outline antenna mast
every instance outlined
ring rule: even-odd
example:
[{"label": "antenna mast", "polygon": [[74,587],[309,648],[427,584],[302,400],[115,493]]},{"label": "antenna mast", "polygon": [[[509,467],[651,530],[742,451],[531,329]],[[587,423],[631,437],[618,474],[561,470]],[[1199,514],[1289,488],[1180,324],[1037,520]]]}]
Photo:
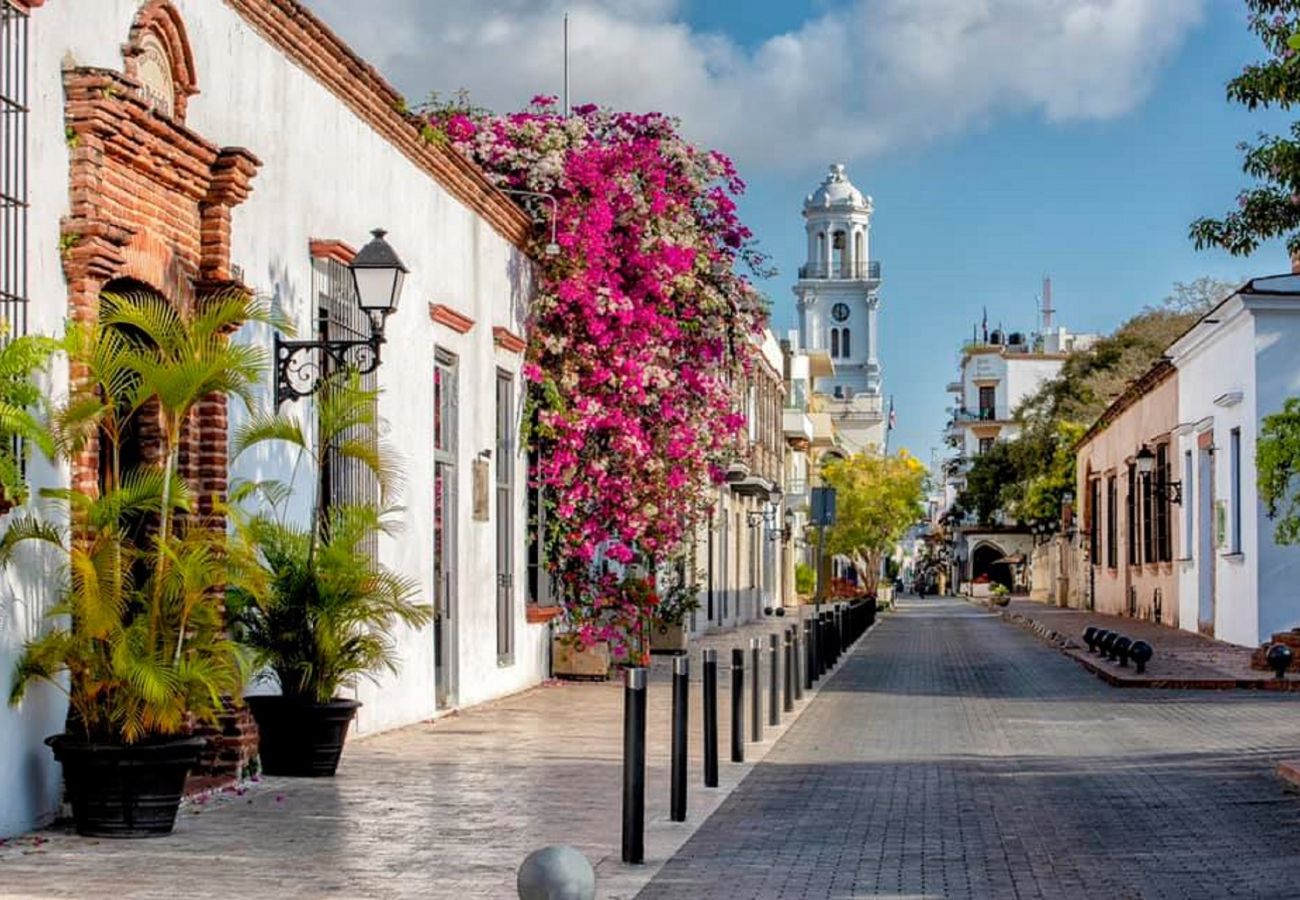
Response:
[{"label": "antenna mast", "polygon": [[1054,310],[1052,304],[1052,285],[1050,276],[1044,275],[1043,279],[1042,296],[1042,306],[1041,311],[1043,332],[1046,333],[1053,331],[1053,318]]}]

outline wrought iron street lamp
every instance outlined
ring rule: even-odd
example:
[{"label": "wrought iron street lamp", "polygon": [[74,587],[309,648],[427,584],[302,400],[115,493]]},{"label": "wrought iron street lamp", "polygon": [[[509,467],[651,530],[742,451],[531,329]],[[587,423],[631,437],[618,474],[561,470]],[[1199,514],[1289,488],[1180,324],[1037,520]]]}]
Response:
[{"label": "wrought iron street lamp", "polygon": [[[1160,472],[1160,480],[1152,480],[1152,489],[1157,498],[1166,499],[1173,504],[1182,504],[1182,481],[1163,481],[1164,472]],[[1135,464],[1137,472],[1144,478],[1151,480],[1155,470],[1156,455],[1148,445],[1144,444],[1135,456]]]},{"label": "wrought iron street lamp", "polygon": [[385,342],[386,319],[396,310],[406,275],[409,271],[386,240],[384,229],[374,229],[371,240],[357,253],[348,267],[359,308],[367,315],[371,332],[369,338],[336,340],[284,340],[277,334],[273,340],[276,369],[275,401],[277,406],[286,401],[299,399],[317,393],[328,374],[346,369],[363,375],[375,371],[380,362],[380,348]]}]

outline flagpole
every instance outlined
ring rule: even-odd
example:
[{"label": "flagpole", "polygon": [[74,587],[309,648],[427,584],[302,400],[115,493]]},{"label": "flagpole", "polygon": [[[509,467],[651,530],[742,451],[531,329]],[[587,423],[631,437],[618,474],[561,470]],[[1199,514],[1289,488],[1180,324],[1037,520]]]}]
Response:
[{"label": "flagpole", "polygon": [[570,113],[570,86],[569,63],[569,16],[567,11],[564,16],[563,25],[563,115],[566,119]]}]

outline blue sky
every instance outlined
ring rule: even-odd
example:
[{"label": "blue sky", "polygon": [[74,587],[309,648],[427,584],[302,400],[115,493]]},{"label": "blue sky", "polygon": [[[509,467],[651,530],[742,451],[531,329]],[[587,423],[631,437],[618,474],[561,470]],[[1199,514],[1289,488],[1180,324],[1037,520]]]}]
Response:
[{"label": "blue sky", "polygon": [[774,326],[783,331],[795,322],[790,284],[804,247],[800,205],[833,161],[844,161],[855,184],[875,198],[872,256],[883,261],[881,340],[886,390],[897,398],[898,426],[891,441],[928,461],[946,419],[944,384],[955,375],[956,349],[987,305],[990,322],[1029,331],[1043,274],[1052,275],[1059,322],[1075,330],[1107,330],[1168,292],[1173,283],[1207,275],[1233,280],[1287,269],[1282,247],[1268,246],[1247,261],[1195,250],[1185,235],[1193,217],[1226,212],[1245,183],[1236,144],[1260,131],[1285,128],[1288,117],[1229,106],[1223,83],[1260,52],[1238,0],[704,0],[372,0],[376,15],[359,20],[349,0],[308,1],[409,96],[466,87],[477,101],[499,109],[522,105],[534,92],[559,92],[560,16],[571,11],[574,100],[675,112],[689,135],[734,154],[751,187],[741,211],[783,274],[762,286],[775,303]]}]

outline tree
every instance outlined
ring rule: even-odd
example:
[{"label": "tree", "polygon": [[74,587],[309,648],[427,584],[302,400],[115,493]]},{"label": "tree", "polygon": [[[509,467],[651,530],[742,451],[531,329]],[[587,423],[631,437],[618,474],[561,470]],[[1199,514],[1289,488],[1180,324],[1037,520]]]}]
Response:
[{"label": "tree", "polygon": [[826,534],[826,547],[829,552],[862,559],[861,569],[868,590],[874,589],[882,556],[891,549],[904,532],[922,516],[926,474],[924,466],[914,457],[903,450],[892,456],[861,452],[849,458],[828,463],[822,471],[825,484],[836,489],[836,521]]},{"label": "tree", "polygon": [[1300,543],[1300,487],[1295,480],[1300,472],[1300,398],[1288,398],[1282,411],[1264,417],[1257,442],[1256,461],[1258,473],[1258,490],[1270,517],[1276,519],[1275,539],[1278,544]]},{"label": "tree", "polygon": [[[1190,225],[1190,236],[1198,248],[1219,247],[1238,257],[1253,253],[1262,241],[1285,237],[1288,251],[1293,257],[1300,253],[1300,122],[1292,123],[1289,135],[1261,135],[1254,144],[1242,142],[1243,171],[1258,183],[1237,195],[1238,208],[1220,219],[1200,218]],[[1227,98],[1252,110],[1259,108],[1289,110],[1300,98],[1300,70],[1296,63],[1300,42],[1300,0],[1246,0],[1249,28],[1259,37],[1268,55],[1265,60],[1247,65],[1226,87]]]}]

